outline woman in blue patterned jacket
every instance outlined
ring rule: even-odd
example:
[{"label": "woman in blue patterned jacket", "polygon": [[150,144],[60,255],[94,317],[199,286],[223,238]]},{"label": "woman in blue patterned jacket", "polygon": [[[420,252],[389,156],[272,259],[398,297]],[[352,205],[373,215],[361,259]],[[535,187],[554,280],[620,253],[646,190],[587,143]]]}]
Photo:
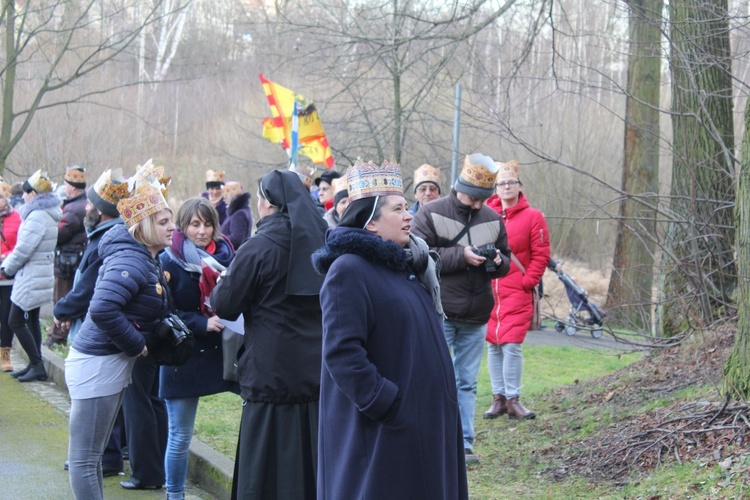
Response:
[{"label": "woman in blue patterned jacket", "polygon": [[99,248],[103,263],[88,313],[65,362],[65,375],[71,398],[69,457],[69,470],[71,486],[76,499],[103,499],[102,470],[102,456],[137,358],[148,355],[150,340],[168,309],[156,255],[170,244],[175,227],[170,210],[159,187],[147,182],[137,186],[131,197],[119,201],[118,209],[126,225],[115,226],[102,237]]}]

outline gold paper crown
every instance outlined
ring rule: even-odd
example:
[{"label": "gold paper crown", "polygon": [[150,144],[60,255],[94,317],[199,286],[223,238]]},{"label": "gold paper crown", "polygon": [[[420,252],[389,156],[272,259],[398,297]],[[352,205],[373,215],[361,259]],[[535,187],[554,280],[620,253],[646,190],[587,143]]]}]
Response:
[{"label": "gold paper crown", "polygon": [[224,183],[225,173],[223,170],[206,170],[206,182]]},{"label": "gold paper crown", "polygon": [[460,176],[464,181],[474,186],[484,189],[494,189],[497,171],[497,166],[489,157],[479,154],[467,155]]},{"label": "gold paper crown", "polygon": [[242,194],[243,190],[240,182],[234,181],[230,181],[225,184],[222,188],[223,197],[228,200],[237,195]]},{"label": "gold paper crown", "polygon": [[114,170],[111,169],[104,172],[97,180],[93,187],[96,194],[105,201],[116,206],[121,199],[128,197],[129,193],[127,182],[124,182],[122,178],[121,169],[118,168]]},{"label": "gold paper crown", "polygon": [[515,179],[520,181],[519,165],[516,160],[511,160],[506,163],[495,162],[499,170],[496,179],[497,182],[507,179]]},{"label": "gold paper crown", "polygon": [[27,181],[32,188],[39,194],[44,194],[52,192],[55,189],[56,185],[48,179],[46,171],[44,172],[40,169],[35,172]]},{"label": "gold paper crown", "polygon": [[348,189],[346,177],[340,177],[332,180],[332,187],[334,195],[340,192]]},{"label": "gold paper crown", "polygon": [[363,163],[358,159],[354,165],[348,168],[346,174],[347,184],[350,202],[360,199],[378,196],[399,195],[403,195],[403,190],[399,164],[391,161],[386,161],[380,166],[372,162]]},{"label": "gold paper crown", "polygon": [[419,184],[426,182],[434,183],[439,189],[441,186],[441,174],[440,170],[427,164],[424,164],[415,170],[413,175],[414,179],[414,190],[416,190]]},{"label": "gold paper crown", "polygon": [[135,184],[135,189],[131,192],[129,197],[121,199],[117,204],[117,209],[127,226],[131,227],[150,216],[157,213],[162,210],[169,208],[160,186],[147,182]]},{"label": "gold paper crown", "polygon": [[144,165],[138,165],[136,168],[136,173],[129,182],[132,185],[136,185],[142,183],[161,184],[160,188],[165,199],[168,195],[168,189],[171,182],[171,177],[164,177],[165,168],[162,166],[154,166],[150,158]]},{"label": "gold paper crown", "polygon": [[303,165],[293,165],[288,168],[297,174],[300,178],[305,186],[309,189],[313,182],[313,176],[316,170],[312,167],[307,167]]},{"label": "gold paper crown", "polygon": [[76,165],[71,167],[67,167],[64,177],[64,180],[70,183],[79,184],[86,184],[85,173],[85,169]]},{"label": "gold paper crown", "polygon": [[0,176],[0,196],[1,196],[8,199],[12,197],[11,188],[10,184],[8,183]]}]

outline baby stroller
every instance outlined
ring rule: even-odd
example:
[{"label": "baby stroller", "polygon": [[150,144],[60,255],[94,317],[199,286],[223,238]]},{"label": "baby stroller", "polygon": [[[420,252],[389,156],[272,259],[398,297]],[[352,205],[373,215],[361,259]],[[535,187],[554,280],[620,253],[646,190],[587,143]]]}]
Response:
[{"label": "baby stroller", "polygon": [[564,321],[557,321],[554,328],[559,332],[565,331],[566,335],[573,336],[579,329],[590,331],[593,338],[598,339],[602,337],[603,331],[602,327],[604,318],[606,313],[598,308],[595,303],[589,301],[587,292],[575,282],[573,278],[564,272],[555,260],[550,259],[547,267],[557,274],[558,279],[562,282],[571,305],[568,318]]}]

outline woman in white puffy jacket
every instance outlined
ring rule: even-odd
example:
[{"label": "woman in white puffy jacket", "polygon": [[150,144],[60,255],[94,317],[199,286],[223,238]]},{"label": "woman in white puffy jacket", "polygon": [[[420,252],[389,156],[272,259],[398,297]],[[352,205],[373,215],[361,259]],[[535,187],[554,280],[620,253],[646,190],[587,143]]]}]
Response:
[{"label": "woman in white puffy jacket", "polygon": [[24,369],[10,373],[21,382],[46,380],[47,376],[41,357],[41,330],[39,315],[41,306],[52,301],[54,282],[53,266],[55,249],[57,242],[58,222],[62,219],[61,200],[53,191],[53,185],[44,173],[38,170],[23,184],[25,204],[19,209],[22,219],[15,248],[4,260],[0,269],[5,276],[16,278],[11,296],[11,308],[9,316],[9,325],[28,357],[30,363]]}]

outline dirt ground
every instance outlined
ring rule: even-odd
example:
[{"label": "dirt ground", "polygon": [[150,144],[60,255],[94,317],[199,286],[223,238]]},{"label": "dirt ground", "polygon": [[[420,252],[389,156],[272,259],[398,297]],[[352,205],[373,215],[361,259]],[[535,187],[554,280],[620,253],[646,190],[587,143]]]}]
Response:
[{"label": "dirt ground", "polygon": [[[734,326],[725,326],[710,332],[696,334],[682,345],[658,351],[614,374],[596,381],[607,388],[603,391],[591,391],[587,384],[562,388],[555,396],[561,398],[578,393],[584,400],[583,405],[609,406],[622,416],[620,420],[579,444],[575,452],[567,451],[562,457],[566,465],[562,470],[550,471],[553,476],[580,475],[599,480],[618,482],[633,472],[645,473],[665,462],[699,462],[720,467],[728,477],[732,475],[750,486],[750,408],[746,402],[722,401],[717,388],[720,384],[724,363],[734,344]],[[646,411],[640,409],[660,400],[669,402]],[[692,388],[700,399],[690,396]]]}]

